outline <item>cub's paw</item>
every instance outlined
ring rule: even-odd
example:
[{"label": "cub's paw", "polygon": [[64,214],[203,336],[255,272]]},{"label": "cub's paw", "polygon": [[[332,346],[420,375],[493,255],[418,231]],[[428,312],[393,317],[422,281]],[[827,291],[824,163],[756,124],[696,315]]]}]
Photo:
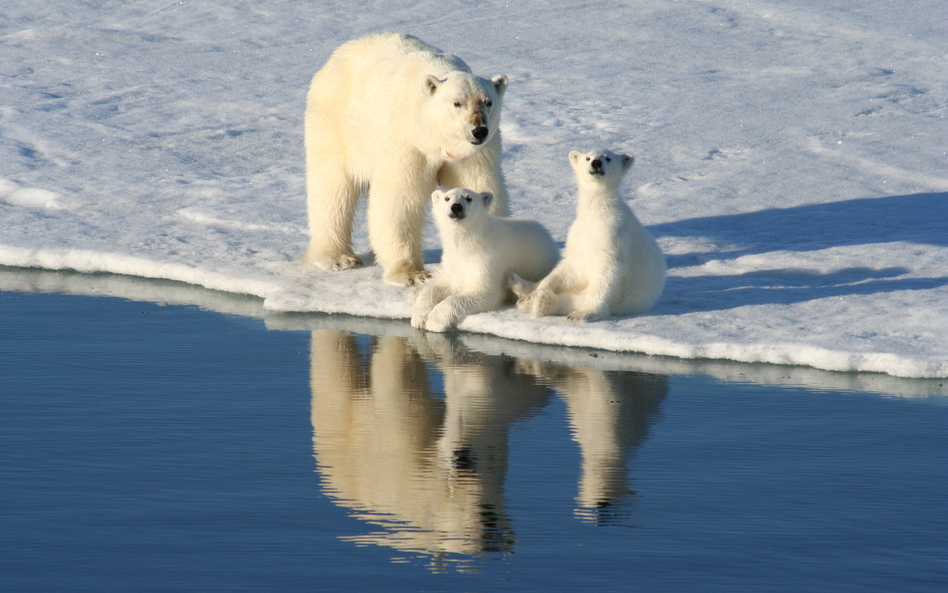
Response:
[{"label": "cub's paw", "polygon": [[567,314],[567,320],[571,322],[587,322],[596,321],[602,317],[594,313],[588,312],[579,311],[575,311]]},{"label": "cub's paw", "polygon": [[439,305],[433,308],[425,321],[424,328],[426,331],[439,333],[448,331],[453,328],[454,324],[447,308]]},{"label": "cub's paw", "polygon": [[546,316],[555,313],[557,298],[556,294],[549,290],[545,289],[538,289],[526,298],[532,300],[529,304],[530,308],[528,309],[532,317],[536,318]]},{"label": "cub's paw", "polygon": [[433,319],[430,317],[426,321],[423,328],[427,331],[440,333],[449,331],[452,327],[450,324],[443,320],[437,318]]},{"label": "cub's paw", "polygon": [[534,304],[536,292],[525,295],[518,299],[516,303],[516,308],[521,311],[528,312],[532,312]]},{"label": "cub's paw", "polygon": [[426,315],[418,313],[413,313],[411,320],[411,326],[416,329],[420,329],[422,330],[426,329]]},{"label": "cub's paw", "polygon": [[524,279],[514,272],[511,272],[507,278],[507,283],[508,287],[515,295],[519,299],[523,299],[533,292],[537,285],[537,283],[531,282]]}]

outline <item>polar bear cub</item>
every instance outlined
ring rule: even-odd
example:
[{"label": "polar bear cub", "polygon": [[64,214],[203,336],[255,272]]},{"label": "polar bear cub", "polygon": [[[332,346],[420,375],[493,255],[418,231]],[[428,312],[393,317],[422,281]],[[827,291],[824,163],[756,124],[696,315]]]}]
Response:
[{"label": "polar bear cub", "polygon": [[413,291],[414,306],[411,322],[413,327],[434,332],[443,332],[455,326],[468,315],[500,308],[511,295],[507,278],[512,272],[529,282],[541,279],[553,269],[559,257],[557,246],[547,230],[536,221],[498,217],[489,212],[494,196],[489,192],[477,193],[468,189],[456,188],[446,192],[435,190],[432,195],[434,217],[442,241],[442,256],[440,268],[428,282]]},{"label": "polar bear cub", "polygon": [[569,155],[578,183],[577,217],[569,229],[562,259],[551,273],[537,284],[515,275],[509,276],[510,286],[519,298],[517,307],[535,317],[550,315],[566,315],[569,321],[591,321],[605,317],[638,314],[650,309],[660,297],[664,286],[666,269],[665,259],[655,240],[637,219],[619,192],[621,181],[634,162],[634,156],[616,154],[605,149],[584,154],[573,150]]}]

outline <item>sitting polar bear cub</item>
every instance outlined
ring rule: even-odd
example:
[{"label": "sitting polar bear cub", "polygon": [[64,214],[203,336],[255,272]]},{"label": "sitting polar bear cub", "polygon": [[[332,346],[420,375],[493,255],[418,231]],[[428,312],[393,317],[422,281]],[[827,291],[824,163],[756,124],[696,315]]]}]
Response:
[{"label": "sitting polar bear cub", "polygon": [[413,291],[414,306],[411,322],[413,327],[441,333],[455,326],[468,315],[499,308],[511,295],[507,285],[508,275],[512,273],[528,280],[539,280],[553,269],[558,259],[558,250],[551,236],[543,226],[532,220],[504,218],[493,215],[488,211],[494,198],[490,192],[477,193],[467,189],[458,188],[445,192],[436,189],[432,195],[434,217],[442,242],[442,255],[440,268],[428,282]]},{"label": "sitting polar bear cub", "polygon": [[664,286],[666,267],[663,254],[653,238],[637,219],[618,192],[622,177],[635,161],[632,155],[619,155],[603,150],[583,154],[573,150],[569,155],[578,183],[577,216],[569,230],[562,259],[552,272],[538,284],[512,274],[509,278],[510,287],[519,298],[517,307],[535,317],[550,315],[566,315],[569,321],[590,321],[605,317],[641,313],[651,308],[661,295]]}]

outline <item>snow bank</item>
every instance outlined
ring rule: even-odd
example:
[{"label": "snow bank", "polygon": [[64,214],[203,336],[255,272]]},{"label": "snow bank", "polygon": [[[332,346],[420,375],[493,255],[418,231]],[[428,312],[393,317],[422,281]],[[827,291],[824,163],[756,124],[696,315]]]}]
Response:
[{"label": "snow bank", "polygon": [[[573,217],[573,183],[567,152],[605,147],[637,154],[626,188],[633,209],[656,236],[669,259],[669,280],[662,301],[647,315],[575,326],[561,319],[530,320],[511,310],[471,316],[460,329],[532,342],[694,359],[722,359],[913,377],[948,377],[948,122],[948,54],[943,50],[948,28],[939,2],[921,3],[910,10],[879,0],[858,7],[836,2],[650,1],[608,6],[567,3],[439,2],[403,7],[364,2],[208,1],[105,5],[93,11],[41,0],[12,0],[0,27],[0,265],[112,273],[183,282],[220,291],[259,297],[272,312],[329,312],[401,320],[410,316],[405,291],[382,285],[377,267],[333,274],[317,272],[295,263],[307,243],[303,181],[302,117],[307,83],[336,45],[377,29],[406,31],[462,57],[480,74],[506,73],[511,80],[503,115],[504,163],[515,214],[541,220],[561,242]],[[437,234],[430,227],[425,240],[427,262],[438,262]],[[363,223],[355,236],[358,251],[368,251]]]}]

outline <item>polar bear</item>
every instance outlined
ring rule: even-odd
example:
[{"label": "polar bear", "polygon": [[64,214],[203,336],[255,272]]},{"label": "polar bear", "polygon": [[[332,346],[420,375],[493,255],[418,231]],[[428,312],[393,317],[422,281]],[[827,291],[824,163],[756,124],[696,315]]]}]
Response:
[{"label": "polar bear", "polygon": [[517,307],[535,317],[550,315],[566,315],[569,321],[591,321],[605,317],[638,314],[650,309],[660,297],[664,286],[666,269],[665,259],[655,240],[637,219],[618,191],[622,179],[634,162],[634,156],[600,150],[583,154],[574,150],[568,154],[578,182],[577,216],[568,232],[562,259],[551,273],[537,284],[515,275],[509,277],[510,287],[519,298]]},{"label": "polar bear", "polygon": [[340,46],[311,82],[305,116],[307,205],[311,242],[302,260],[321,269],[340,270],[362,265],[351,244],[351,231],[360,194],[368,194],[367,222],[370,244],[378,264],[384,268],[384,282],[404,286],[422,282],[430,276],[423,268],[421,242],[429,197],[438,184],[443,188],[468,187],[494,194],[493,214],[507,215],[507,193],[500,165],[501,143],[499,128],[502,98],[509,82],[502,74],[489,80],[476,76],[460,58],[444,53],[414,37],[395,33],[376,33]]},{"label": "polar bear", "polygon": [[437,332],[448,331],[468,315],[498,308],[511,296],[506,278],[512,273],[528,280],[539,280],[553,269],[559,257],[557,246],[546,229],[536,221],[498,217],[488,212],[495,197],[489,192],[478,193],[462,187],[445,192],[436,189],[432,195],[434,217],[442,242],[441,266],[432,279],[411,293],[414,303],[411,321],[412,327]]}]

